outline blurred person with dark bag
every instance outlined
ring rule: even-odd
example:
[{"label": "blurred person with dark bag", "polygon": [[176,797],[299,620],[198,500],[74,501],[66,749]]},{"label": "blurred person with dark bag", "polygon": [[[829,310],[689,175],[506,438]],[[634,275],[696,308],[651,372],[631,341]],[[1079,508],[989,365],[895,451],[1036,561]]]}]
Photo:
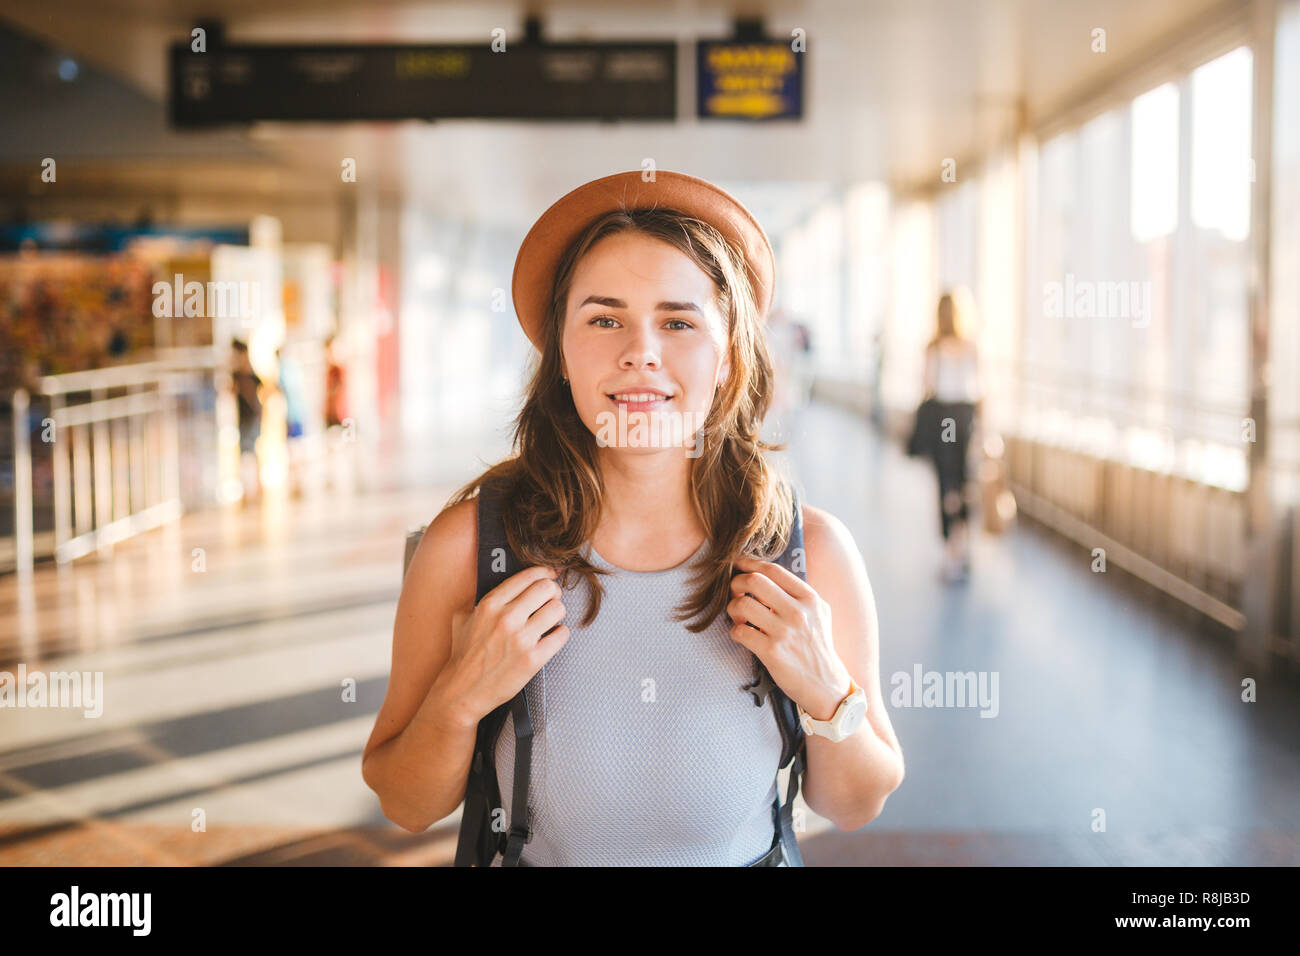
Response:
[{"label": "blurred person with dark bag", "polygon": [[945,544],[944,577],[951,582],[963,580],[970,572],[969,513],[966,493],[968,452],[974,429],[980,394],[977,348],[973,340],[964,335],[968,309],[959,309],[958,299],[965,299],[961,293],[945,292],[938,301],[935,334],[926,346],[923,389],[926,399],[919,410],[911,444],[931,456],[935,465],[939,487],[941,529]]}]

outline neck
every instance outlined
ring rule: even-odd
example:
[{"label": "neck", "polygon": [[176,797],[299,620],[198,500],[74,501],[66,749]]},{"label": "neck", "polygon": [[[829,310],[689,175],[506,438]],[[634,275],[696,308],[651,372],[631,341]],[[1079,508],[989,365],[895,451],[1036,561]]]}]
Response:
[{"label": "neck", "polygon": [[624,544],[660,538],[673,540],[702,538],[705,533],[695,514],[690,495],[690,460],[679,446],[651,453],[633,454],[625,450],[601,448],[598,459],[605,490],[599,533]]}]

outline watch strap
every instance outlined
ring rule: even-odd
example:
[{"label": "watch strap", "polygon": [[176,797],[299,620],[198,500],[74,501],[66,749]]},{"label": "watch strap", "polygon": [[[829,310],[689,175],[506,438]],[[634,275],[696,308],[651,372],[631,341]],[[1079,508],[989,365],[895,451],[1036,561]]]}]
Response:
[{"label": "watch strap", "polygon": [[832,715],[828,720],[822,721],[812,718],[801,706],[797,704],[802,724],[804,719],[810,722],[815,731],[819,729],[829,729],[833,727],[836,720],[849,700],[859,693],[864,693],[862,689],[851,676],[850,681],[851,686],[849,692],[841,699]]}]

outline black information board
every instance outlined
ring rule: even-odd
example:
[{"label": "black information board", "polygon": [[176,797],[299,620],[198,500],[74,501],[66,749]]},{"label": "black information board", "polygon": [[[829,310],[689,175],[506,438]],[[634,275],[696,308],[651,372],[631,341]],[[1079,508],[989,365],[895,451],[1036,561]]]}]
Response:
[{"label": "black information board", "polygon": [[175,43],[170,50],[170,120],[174,127],[187,128],[256,121],[377,121],[410,119],[475,118],[561,120],[676,119],[676,44],[672,42],[515,44],[497,53],[488,45],[307,45],[219,44],[204,52],[192,52],[188,43]]}]

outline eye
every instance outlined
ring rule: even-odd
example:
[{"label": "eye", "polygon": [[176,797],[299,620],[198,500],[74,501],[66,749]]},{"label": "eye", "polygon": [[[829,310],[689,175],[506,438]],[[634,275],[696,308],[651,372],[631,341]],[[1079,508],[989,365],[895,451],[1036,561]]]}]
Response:
[{"label": "eye", "polygon": [[[612,322],[616,324],[616,320],[609,316],[597,316],[588,322],[589,326],[600,322],[607,321]],[[601,325],[600,328],[610,328],[613,326]]]},{"label": "eye", "polygon": [[686,320],[678,319],[670,319],[668,323],[676,323],[688,329],[694,328],[693,324]]}]

